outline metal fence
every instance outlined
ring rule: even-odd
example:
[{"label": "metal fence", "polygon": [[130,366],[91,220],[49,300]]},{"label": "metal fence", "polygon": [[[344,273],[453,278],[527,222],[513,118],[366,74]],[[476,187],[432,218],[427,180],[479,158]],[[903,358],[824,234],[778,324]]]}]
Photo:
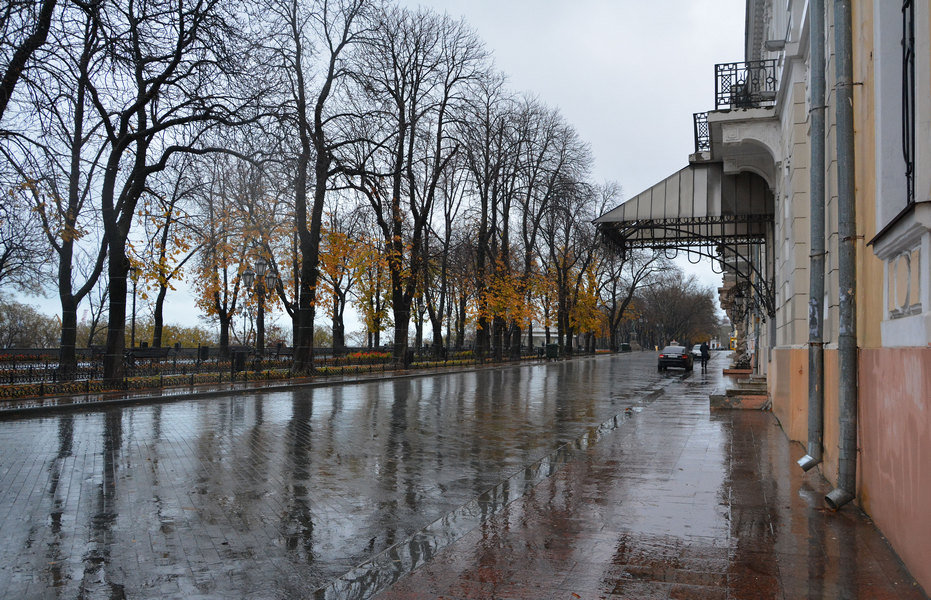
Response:
[{"label": "metal fence", "polygon": [[[274,348],[259,356],[252,348],[231,347],[225,356],[221,356],[219,348],[174,348],[162,349],[137,349],[127,351],[124,358],[124,376],[126,380],[156,378],[155,386],[161,386],[164,379],[182,380],[191,384],[209,381],[223,382],[245,377],[244,373],[265,373],[268,378],[288,378],[292,365],[292,349],[284,347]],[[384,372],[401,368],[436,368],[494,363],[506,363],[538,358],[552,358],[558,355],[552,344],[548,347],[523,348],[518,357],[505,351],[497,357],[493,348],[484,358],[474,356],[471,350],[450,348],[409,350],[405,361],[399,364],[389,352],[358,348],[350,348],[338,354],[329,348],[314,349],[314,375],[339,375]],[[68,382],[89,382],[103,378],[103,351],[99,348],[79,349],[77,368],[64,375],[59,367],[57,349],[30,349],[0,350],[0,385],[37,384],[54,384]],[[587,354],[575,348],[573,355]]]}]

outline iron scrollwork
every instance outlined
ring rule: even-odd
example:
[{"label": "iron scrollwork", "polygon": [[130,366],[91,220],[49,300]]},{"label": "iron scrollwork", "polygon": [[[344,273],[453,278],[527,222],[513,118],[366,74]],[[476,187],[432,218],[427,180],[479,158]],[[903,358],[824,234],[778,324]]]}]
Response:
[{"label": "iron scrollwork", "polygon": [[695,152],[711,151],[711,137],[707,118],[708,112],[693,113],[695,148]]},{"label": "iron scrollwork", "polygon": [[775,102],[777,87],[776,67],[778,62],[774,59],[756,61],[715,64],[715,93],[715,109],[754,108],[771,105]]}]

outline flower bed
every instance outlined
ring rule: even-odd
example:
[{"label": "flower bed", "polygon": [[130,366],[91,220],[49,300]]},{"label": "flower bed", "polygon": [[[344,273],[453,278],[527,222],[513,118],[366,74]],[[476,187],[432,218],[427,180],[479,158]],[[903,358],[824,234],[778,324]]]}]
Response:
[{"label": "flower bed", "polygon": [[371,364],[385,362],[390,360],[392,356],[389,352],[372,352],[357,352],[349,354],[344,357],[347,361],[358,364]]},{"label": "flower bed", "polygon": [[112,390],[106,389],[101,380],[80,380],[76,381],[49,383],[34,383],[7,385],[0,386],[0,399],[15,399],[56,395],[68,395],[94,393],[99,393]]}]

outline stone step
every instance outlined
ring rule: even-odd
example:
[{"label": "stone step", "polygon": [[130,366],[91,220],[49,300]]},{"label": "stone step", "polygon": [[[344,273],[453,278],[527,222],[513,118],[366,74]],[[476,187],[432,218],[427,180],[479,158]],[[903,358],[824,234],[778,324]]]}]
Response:
[{"label": "stone step", "polygon": [[728,388],[725,394],[733,396],[745,394],[758,395],[768,395],[768,389],[766,385],[752,384],[745,384],[732,388]]},{"label": "stone step", "polygon": [[768,395],[756,394],[743,394],[733,395],[729,394],[715,394],[710,396],[710,410],[770,410],[771,406]]}]

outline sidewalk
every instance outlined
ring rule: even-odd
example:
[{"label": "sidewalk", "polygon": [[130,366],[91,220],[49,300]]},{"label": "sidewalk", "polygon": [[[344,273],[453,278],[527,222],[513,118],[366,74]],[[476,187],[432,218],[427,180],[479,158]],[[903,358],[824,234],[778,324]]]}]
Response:
[{"label": "sidewalk", "polygon": [[851,504],[834,514],[824,508],[823,497],[830,489],[816,469],[806,474],[795,466],[803,448],[789,443],[775,418],[768,412],[741,410],[708,412],[708,395],[726,387],[718,365],[707,375],[698,374],[670,386],[663,395],[525,495],[431,558],[427,563],[380,594],[378,599],[566,599],[625,598],[642,600],[675,598],[698,599],[871,599],[922,600],[926,598],[866,515]]}]

